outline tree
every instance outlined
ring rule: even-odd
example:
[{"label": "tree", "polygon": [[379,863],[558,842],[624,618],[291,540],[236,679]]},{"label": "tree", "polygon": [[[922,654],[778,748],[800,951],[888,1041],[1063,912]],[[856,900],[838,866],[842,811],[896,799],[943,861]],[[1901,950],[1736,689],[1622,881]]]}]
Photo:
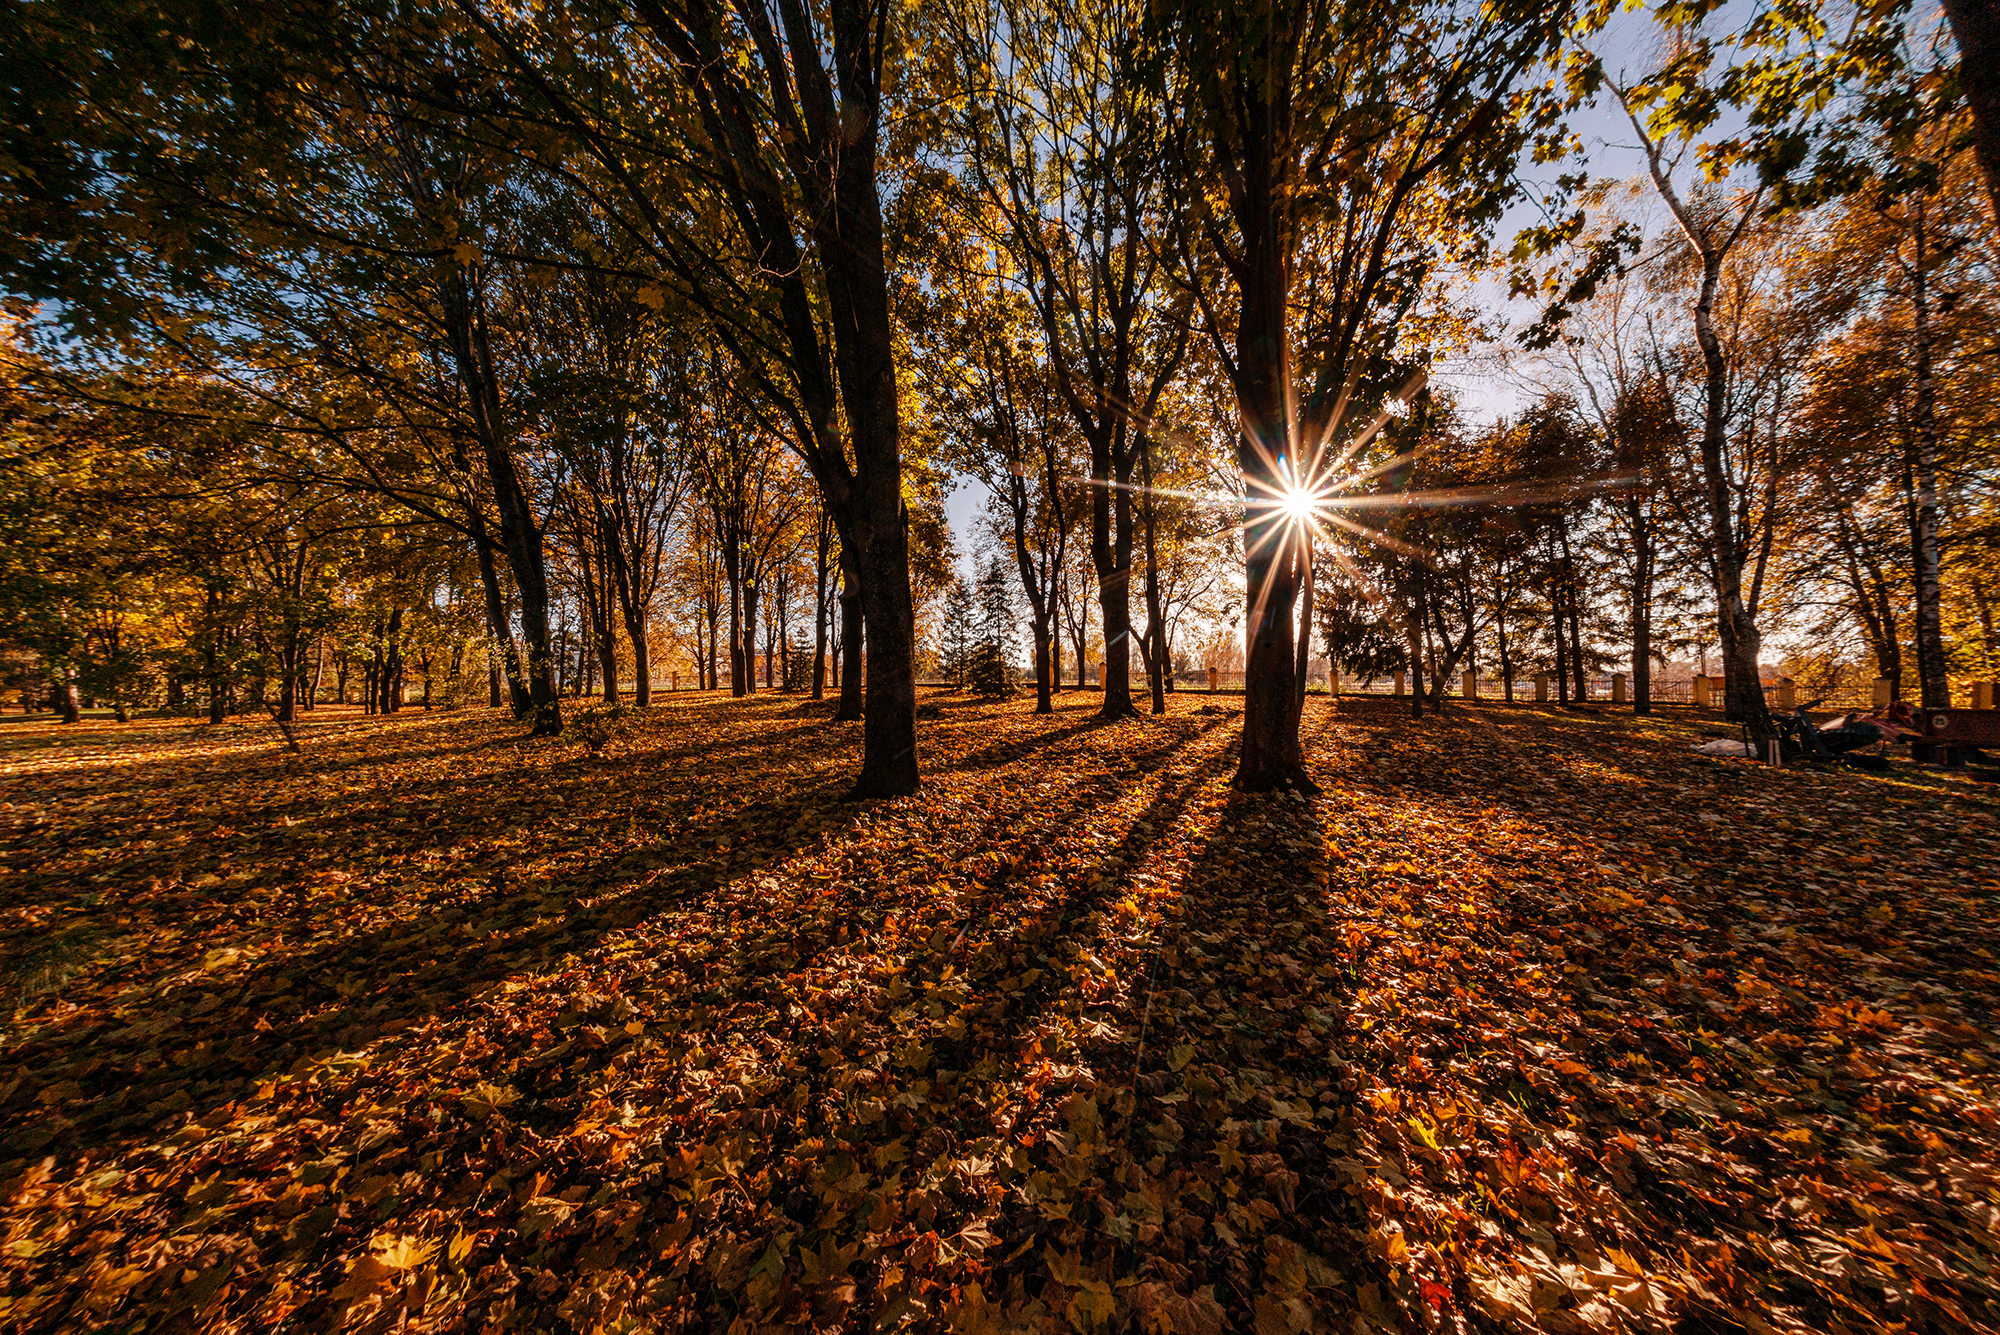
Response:
[{"label": "tree", "polygon": [[1057,586],[1084,499],[1073,481],[1077,468],[1076,429],[1056,384],[1060,371],[1047,359],[1044,335],[1033,326],[1027,304],[1004,287],[998,274],[983,266],[976,251],[959,256],[934,287],[938,295],[921,348],[932,402],[949,439],[943,457],[985,485],[995,537],[1010,549],[1030,611],[1038,713],[1053,712],[1052,694],[1059,671]]},{"label": "tree", "polygon": [[[756,397],[809,468],[840,534],[845,586],[857,595],[870,642],[863,759],[852,797],[904,796],[918,787],[914,723],[914,605],[904,502],[901,424],[878,158],[884,126],[885,90],[904,35],[890,13],[862,0],[835,0],[824,13],[796,3],[708,5],[704,0],[641,0],[622,14],[621,31],[648,56],[633,62],[597,43],[547,43],[524,16],[468,4],[463,11],[499,54],[513,97],[480,110],[559,179],[580,179],[566,164],[573,153],[589,163],[592,202],[643,247],[649,278],[705,317]],[[545,158],[534,152],[554,135],[565,147]],[[632,147],[657,145],[660,157],[636,161]]]},{"label": "tree", "polygon": [[[1399,326],[1444,258],[1476,252],[1501,206],[1515,193],[1514,167],[1541,114],[1536,97],[1516,94],[1515,83],[1555,48],[1568,15],[1565,7],[1507,3],[1465,12],[1447,5],[1292,0],[1282,4],[1168,5],[1156,10],[1168,50],[1174,174],[1182,198],[1183,271],[1238,400],[1249,638],[1243,742],[1236,784],[1250,790],[1311,788],[1299,750],[1295,605],[1307,559],[1294,496],[1316,490],[1346,441],[1336,439],[1356,401],[1378,400],[1408,371],[1394,354]],[[1196,246],[1228,275],[1234,311],[1208,298]]]},{"label": "tree", "polygon": [[[1163,167],[1163,119],[1143,47],[1128,36],[1145,22],[1144,6],[1128,0],[1052,5],[1005,0],[963,0],[946,7],[962,113],[956,124],[968,194],[967,217],[1006,261],[1005,279],[1025,294],[1039,323],[1049,379],[1089,452],[1091,558],[1102,619],[1104,691],[1098,717],[1110,720],[1135,713],[1130,694],[1135,473],[1150,446],[1155,413],[1188,348],[1187,298],[1168,285],[1159,227],[1174,206]],[[1004,46],[1012,57],[996,68],[990,53]],[[1044,564],[1043,583],[1061,566]]]},{"label": "tree", "polygon": [[976,630],[974,622],[975,605],[972,591],[961,574],[948,585],[941,613],[939,663],[940,673],[952,682],[954,689],[965,690],[967,673],[974,653]]},{"label": "tree", "polygon": [[991,697],[1003,696],[1011,692],[1012,655],[1013,599],[1006,567],[997,554],[990,557],[981,571],[976,592],[977,609],[979,617],[979,637],[973,649],[968,674],[971,687],[979,695]]},{"label": "tree", "polygon": [[1606,79],[1640,139],[1652,184],[1678,226],[1699,270],[1691,311],[1693,330],[1704,368],[1699,455],[1706,537],[1717,602],[1717,624],[1723,658],[1725,715],[1763,738],[1771,731],[1758,668],[1762,639],[1744,587],[1744,570],[1752,551],[1734,513],[1728,458],[1728,395],[1731,367],[1714,319],[1725,264],[1764,205],[1762,187],[1730,196],[1710,185],[1685,194],[1673,177],[1687,143],[1676,153],[1639,119],[1640,95]]}]

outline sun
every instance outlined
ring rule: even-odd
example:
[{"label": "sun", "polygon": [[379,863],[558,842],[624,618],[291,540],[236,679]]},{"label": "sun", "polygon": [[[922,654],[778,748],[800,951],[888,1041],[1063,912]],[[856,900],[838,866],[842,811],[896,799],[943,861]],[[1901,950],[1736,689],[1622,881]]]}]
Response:
[{"label": "sun", "polygon": [[1321,500],[1313,491],[1297,488],[1288,489],[1280,501],[1280,508],[1287,517],[1300,524],[1311,521],[1315,516]]}]

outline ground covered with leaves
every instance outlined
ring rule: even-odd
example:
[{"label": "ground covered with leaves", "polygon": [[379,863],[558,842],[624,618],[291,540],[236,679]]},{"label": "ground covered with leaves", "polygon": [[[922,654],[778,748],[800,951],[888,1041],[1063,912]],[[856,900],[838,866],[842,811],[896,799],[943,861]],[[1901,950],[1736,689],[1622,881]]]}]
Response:
[{"label": "ground covered with leaves", "polygon": [[1183,696],[1164,718],[1095,726],[1090,697],[1068,695],[1055,716],[949,699],[920,723],[927,789],[910,800],[842,806],[859,732],[792,698],[668,697],[593,759],[574,741],[528,742],[495,714],[317,715],[291,758],[266,726],[0,724],[0,945],[7,1023],[0,1063],[0,1324],[14,1330],[668,1330],[672,1329],[1838,1331],[2000,1328],[2000,1179],[1994,1171],[2000,836],[1994,790],[1919,773],[1821,774],[1690,756],[1699,721],[1491,705],[1415,722],[1387,699],[1307,706],[1314,800],[1231,793],[1237,701]]}]

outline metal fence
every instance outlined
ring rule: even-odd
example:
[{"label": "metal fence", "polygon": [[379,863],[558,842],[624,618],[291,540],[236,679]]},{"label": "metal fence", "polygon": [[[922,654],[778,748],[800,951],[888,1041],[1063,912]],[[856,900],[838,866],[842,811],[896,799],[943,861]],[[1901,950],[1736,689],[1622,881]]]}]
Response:
[{"label": "metal fence", "polygon": [[[1399,691],[1394,677],[1366,680],[1342,674],[1336,687],[1341,695],[1394,697]],[[1655,703],[1692,703],[1694,683],[1687,679],[1652,681],[1649,694]],[[1168,689],[1177,693],[1204,694],[1211,690],[1210,674],[1203,669],[1173,673]],[[1613,677],[1605,675],[1586,678],[1584,701],[1610,702],[1614,695]],[[1474,682],[1478,700],[1498,703],[1509,698],[1503,680],[1479,676]],[[1073,670],[1063,673],[1059,690],[1101,689],[1101,666],[1091,664],[1080,687]],[[1242,671],[1217,671],[1212,688],[1222,694],[1243,693],[1246,679]],[[1534,678],[1515,678],[1511,699],[1532,704],[1538,696]],[[1322,670],[1308,677],[1307,694],[1327,695],[1329,691],[1328,675]],[[1145,690],[1148,680],[1142,667],[1134,663],[1129,680],[1133,690]],[[1447,693],[1451,699],[1463,699],[1463,675],[1455,673]],[[922,688],[943,689],[957,684],[943,679],[919,681]],[[1554,703],[1562,692],[1552,675],[1547,686],[1547,699]],[[1629,702],[1633,695],[1628,677],[1626,697]],[[1018,684],[1031,687],[1033,678],[1026,678]],[[1407,677],[1402,691],[1408,691]]]}]

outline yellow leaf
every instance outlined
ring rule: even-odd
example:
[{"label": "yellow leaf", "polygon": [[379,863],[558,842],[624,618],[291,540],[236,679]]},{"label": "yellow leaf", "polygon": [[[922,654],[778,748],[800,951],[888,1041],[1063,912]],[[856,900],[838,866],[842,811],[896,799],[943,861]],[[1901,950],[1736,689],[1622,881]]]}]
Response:
[{"label": "yellow leaf", "polygon": [[375,1256],[364,1256],[350,1262],[346,1280],[330,1294],[335,1300],[350,1301],[364,1297],[387,1285],[396,1271]]},{"label": "yellow leaf", "polygon": [[518,1101],[521,1095],[510,1087],[480,1083],[461,1099],[462,1105],[467,1114],[477,1120],[482,1120],[496,1112]]},{"label": "yellow leaf", "polygon": [[376,1253],[382,1264],[396,1271],[414,1269],[426,1263],[437,1253],[437,1241],[433,1239],[424,1239],[412,1236],[397,1236],[384,1244],[377,1242]]},{"label": "yellow leaf", "polygon": [[948,1329],[954,1335],[998,1335],[1002,1328],[1001,1310],[998,1305],[988,1303],[979,1282],[973,1282],[961,1288],[959,1301],[946,1309]]}]

